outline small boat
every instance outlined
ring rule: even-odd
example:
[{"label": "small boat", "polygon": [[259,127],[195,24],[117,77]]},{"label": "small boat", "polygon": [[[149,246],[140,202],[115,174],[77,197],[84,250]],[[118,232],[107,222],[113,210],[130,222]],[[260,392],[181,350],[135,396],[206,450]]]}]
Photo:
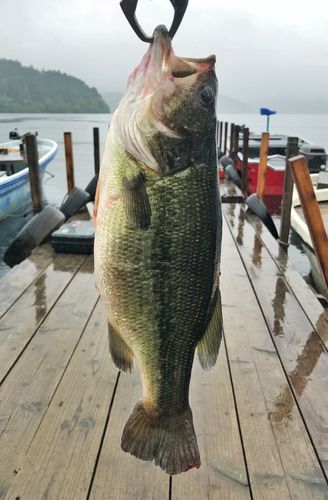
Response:
[{"label": "small boat", "polygon": [[[11,140],[0,144],[0,220],[13,213],[18,209],[21,209],[31,201],[30,194],[29,171],[27,163],[25,140],[26,134],[20,137],[16,131],[9,134]],[[58,148],[57,143],[48,139],[42,139],[37,137],[37,148],[39,160],[40,174],[42,183],[46,167],[55,156]]]},{"label": "small boat", "polygon": [[[284,135],[272,134],[269,139],[269,148],[268,155],[265,194],[273,196],[282,196],[283,190],[287,143],[289,138]],[[257,185],[261,140],[261,135],[250,134],[249,139],[248,173],[247,178],[249,195],[257,192]],[[303,139],[299,139],[299,154],[304,155],[308,163],[310,173],[316,173],[326,170],[326,152],[324,148],[313,145],[309,142]],[[240,134],[237,168],[241,173],[243,157],[242,151],[243,147],[243,138]]]},{"label": "small boat", "polygon": [[[300,201],[296,187],[294,186],[292,202],[291,217],[291,226],[301,239],[302,247],[310,262],[312,276],[317,289],[322,295],[327,296],[325,288],[322,280],[317,261],[313,248],[312,243],[307,224],[306,224],[302,210]],[[321,174],[312,174],[310,175],[313,185],[316,198],[319,204],[320,210],[327,233],[328,229],[328,181],[327,177],[328,173],[324,173],[325,181],[321,180]]]}]

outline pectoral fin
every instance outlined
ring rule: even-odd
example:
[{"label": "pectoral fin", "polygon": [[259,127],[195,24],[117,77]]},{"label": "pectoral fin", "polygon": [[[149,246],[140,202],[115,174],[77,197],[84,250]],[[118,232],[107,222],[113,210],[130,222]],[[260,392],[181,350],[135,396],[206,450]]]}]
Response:
[{"label": "pectoral fin", "polygon": [[108,320],[109,347],[110,352],[112,360],[118,369],[127,373],[131,373],[133,370],[133,359],[134,355],[132,351],[126,344],[119,334],[115,330]]},{"label": "pectoral fin", "polygon": [[140,174],[131,180],[124,178],[123,183],[123,200],[125,212],[129,223],[136,229],[148,230],[151,220],[151,209],[149,200],[142,174]]},{"label": "pectoral fin", "polygon": [[208,371],[215,365],[217,358],[222,337],[222,314],[221,297],[219,288],[217,288],[211,305],[209,311],[209,318],[206,330],[203,336],[197,345],[198,358],[201,365],[204,370]]}]

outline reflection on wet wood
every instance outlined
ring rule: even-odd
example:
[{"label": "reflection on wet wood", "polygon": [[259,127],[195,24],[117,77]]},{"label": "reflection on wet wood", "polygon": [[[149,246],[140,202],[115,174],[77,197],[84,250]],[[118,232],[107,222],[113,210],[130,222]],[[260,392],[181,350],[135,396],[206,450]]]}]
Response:
[{"label": "reflection on wet wood", "polygon": [[14,303],[26,289],[51,262],[55,254],[49,243],[33,250],[32,255],[20,264],[11,269],[0,281],[0,295],[1,299],[0,304],[0,319],[8,308],[12,306]]},{"label": "reflection on wet wood", "polygon": [[[309,319],[313,327],[317,332],[325,346],[328,348],[328,311],[324,309],[309,287],[305,285],[304,281],[300,274],[295,268],[284,251],[281,248],[277,241],[272,236],[266,227],[262,225],[258,218],[252,214],[244,206],[239,215],[243,212],[254,228],[274,260],[279,270],[284,276],[292,292]],[[261,233],[258,231],[261,226]]]},{"label": "reflection on wet wood", "polygon": [[[254,265],[252,261],[253,247],[253,234],[245,229],[243,244],[238,246],[243,262],[250,277],[256,296],[264,315],[280,358],[288,377],[294,394],[306,423],[323,468],[328,473],[328,436],[326,430],[328,426],[328,354],[320,338],[296,299],[284,277],[259,238],[262,245],[262,264],[255,274],[253,271]],[[234,237],[237,237],[235,227],[243,208],[237,206],[233,216],[226,209],[227,220]],[[245,225],[252,226],[246,220]]]},{"label": "reflection on wet wood", "polygon": [[[7,377],[0,389],[0,415],[11,416],[5,431],[0,436],[0,492],[8,489],[14,478],[12,471],[20,469],[27,452],[52,399],[69,361],[97,300],[98,296],[94,286],[93,272],[93,256],[87,258],[84,264],[85,270],[89,269],[89,274],[78,272],[73,280],[59,299]],[[1,478],[6,478],[5,485],[1,485]]]},{"label": "reflection on wet wood", "polygon": [[216,366],[209,372],[203,372],[195,358],[191,383],[190,398],[202,461],[201,468],[170,478],[152,463],[142,462],[121,451],[120,440],[125,423],[142,391],[138,369],[131,375],[120,375],[109,359],[107,347],[106,314],[94,285],[93,257],[60,254],[54,257],[51,250],[41,250],[38,256],[11,271],[0,286],[0,302],[3,306],[0,329],[0,499],[103,500],[165,500],[198,499],[227,500],[328,499],[328,487],[325,475],[328,471],[328,354],[323,342],[328,345],[328,316],[266,228],[240,204],[224,204],[223,211],[228,223],[224,222],[221,284],[225,337]]},{"label": "reflection on wet wood", "polygon": [[[221,288],[226,341],[235,396],[252,493],[254,499],[283,498],[325,498],[328,493],[326,482],[300,414],[287,381],[276,350],[247,276],[244,272],[243,264],[238,257],[238,252],[227,226],[225,224],[222,259],[224,263],[222,267]],[[296,484],[292,477],[304,477],[303,481]],[[235,285],[239,283],[238,294]]]},{"label": "reflection on wet wood", "polygon": [[42,320],[51,309],[86,258],[85,256],[79,255],[69,257],[66,255],[64,259],[60,258],[62,272],[57,272],[56,267],[57,258],[46,268],[7,312],[0,320],[0,380],[2,380],[20,355],[20,354],[35,333]]},{"label": "reflection on wet wood", "polygon": [[234,183],[231,179],[225,178],[224,179],[220,179],[220,189],[221,199],[222,203],[241,203],[244,201],[244,197],[241,191]]},{"label": "reflection on wet wood", "polygon": [[[12,488],[8,492],[8,498],[70,498],[76,500],[84,497],[92,478],[94,466],[101,442],[103,429],[105,425],[118,374],[114,365],[110,362],[105,333],[107,329],[107,315],[102,303],[98,302],[85,331],[74,353],[71,361],[58,389],[30,446]],[[55,482],[52,474],[47,474],[47,471],[58,469]],[[52,445],[44,448],[43,443],[48,442]]]}]

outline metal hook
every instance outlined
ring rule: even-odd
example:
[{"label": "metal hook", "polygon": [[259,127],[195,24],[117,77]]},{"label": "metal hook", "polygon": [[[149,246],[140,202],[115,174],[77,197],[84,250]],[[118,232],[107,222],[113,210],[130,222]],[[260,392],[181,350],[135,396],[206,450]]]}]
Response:
[{"label": "metal hook", "polygon": [[[135,14],[138,2],[138,0],[121,0],[120,5],[129,23],[137,35],[143,42],[153,43],[153,37],[148,37],[143,30],[139,24]],[[170,0],[171,3],[174,9],[174,17],[169,33],[171,40],[173,38],[180,25],[186,10],[189,0]]]}]

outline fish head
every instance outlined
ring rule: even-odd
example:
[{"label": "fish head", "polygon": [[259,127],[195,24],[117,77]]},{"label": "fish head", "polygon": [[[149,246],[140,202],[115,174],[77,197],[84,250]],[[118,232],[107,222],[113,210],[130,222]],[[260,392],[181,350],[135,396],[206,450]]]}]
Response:
[{"label": "fish head", "polygon": [[187,168],[198,161],[205,163],[216,158],[216,108],[217,80],[214,69],[215,59],[213,55],[203,59],[184,58],[175,56],[168,30],[162,25],[155,29],[153,42],[139,65],[130,76],[126,91],[119,106],[117,115],[120,136],[126,150],[142,163],[144,169],[153,175],[161,176],[170,175]]}]

